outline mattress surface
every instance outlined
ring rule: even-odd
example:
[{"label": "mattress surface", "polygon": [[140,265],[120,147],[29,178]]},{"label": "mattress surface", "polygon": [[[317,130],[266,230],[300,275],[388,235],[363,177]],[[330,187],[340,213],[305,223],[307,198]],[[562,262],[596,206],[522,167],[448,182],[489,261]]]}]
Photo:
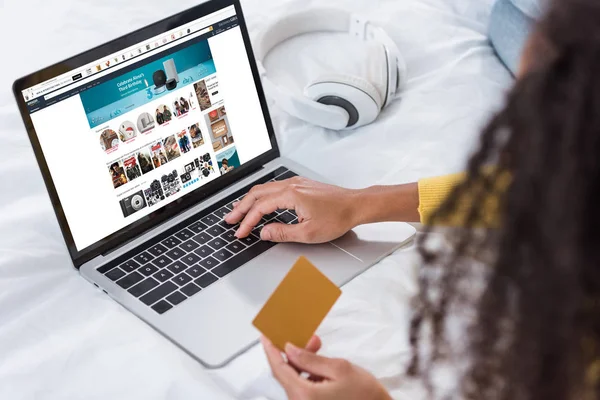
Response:
[{"label": "mattress surface", "polygon": [[[30,145],[10,91],[12,81],[22,75],[88,49],[194,5],[194,1],[167,2],[155,0],[85,2],[73,0],[0,1],[0,29],[5,40],[0,79],[0,182],[3,188],[0,198],[0,399],[241,399],[286,398],[268,372],[262,349],[255,347],[222,370],[209,371],[80,277],[72,267]],[[285,115],[271,100],[270,106],[282,153],[347,188],[410,182],[422,177],[459,171],[476,144],[479,130],[501,102],[512,78],[495,56],[485,36],[492,0],[329,0],[329,4],[362,13],[386,29],[399,46],[408,66],[408,84],[399,100],[386,109],[376,123],[353,132],[326,131]],[[373,372],[398,399],[414,399],[422,396],[418,383],[405,379],[404,372],[409,355],[407,332],[410,299],[415,291],[415,272],[418,265],[414,249],[408,247],[392,255],[346,286],[339,302],[319,330],[324,343],[323,355],[348,358]],[[274,81],[300,93],[305,85],[322,74],[337,72],[365,76],[367,69],[366,51],[344,35],[314,34],[294,39],[275,49],[265,64]],[[320,6],[317,0],[242,0],[251,35],[285,12]]]}]

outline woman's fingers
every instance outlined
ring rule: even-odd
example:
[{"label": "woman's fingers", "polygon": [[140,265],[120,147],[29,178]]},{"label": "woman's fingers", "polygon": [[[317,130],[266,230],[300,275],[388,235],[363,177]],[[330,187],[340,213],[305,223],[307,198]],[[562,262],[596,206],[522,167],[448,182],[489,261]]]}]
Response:
[{"label": "woman's fingers", "polygon": [[320,349],[322,345],[321,339],[317,335],[313,335],[309,341],[305,348],[308,351],[315,353],[317,353]]},{"label": "woman's fingers", "polygon": [[285,242],[308,243],[310,242],[309,236],[307,230],[307,224],[296,224],[288,225],[281,223],[269,223],[261,231],[261,240],[280,243]]},{"label": "woman's fingers", "polygon": [[246,215],[258,200],[263,197],[274,193],[281,192],[283,182],[273,182],[254,186],[243,199],[235,204],[232,212],[225,216],[225,221],[228,223],[233,225],[239,223]]},{"label": "woman's fingers", "polygon": [[285,347],[286,354],[290,363],[291,363],[297,368],[312,375],[313,375],[325,378],[331,378],[338,375],[343,360],[333,359],[320,356],[316,354],[297,347],[289,343]]},{"label": "woman's fingers", "polygon": [[[313,353],[317,353],[320,349],[322,344],[320,339],[318,336],[314,335],[315,336],[312,336],[308,343],[305,347],[306,351],[312,352]],[[302,373],[303,371],[288,360],[288,363],[295,369],[298,374]],[[316,377],[313,377],[315,378],[310,380],[314,381],[317,381],[322,378]],[[311,376],[309,379],[312,378]]]},{"label": "woman's fingers", "polygon": [[296,370],[285,361],[281,353],[269,340],[264,337],[261,337],[261,341],[263,345],[268,362],[275,378],[283,387],[287,393],[294,393],[298,391],[300,387],[308,384],[308,382],[297,373]]}]

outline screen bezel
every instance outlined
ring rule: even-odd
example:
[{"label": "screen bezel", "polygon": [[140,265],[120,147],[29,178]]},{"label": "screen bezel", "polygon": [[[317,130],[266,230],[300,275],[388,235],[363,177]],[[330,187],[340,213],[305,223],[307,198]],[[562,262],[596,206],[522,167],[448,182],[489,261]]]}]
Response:
[{"label": "screen bezel", "polygon": [[[85,52],[25,76],[15,81],[13,85],[13,92],[30,141],[32,146],[65,241],[75,268],[79,268],[86,262],[119,246],[153,228],[229,186],[255,172],[265,164],[280,156],[275,134],[246,24],[239,0],[211,0],[201,4]],[[201,187],[105,238],[82,250],[77,249],[60,200],[23,96],[22,91],[33,86],[78,68],[131,46],[218,11],[232,5],[234,6],[245,45],[272,148],[268,151],[227,174]]]}]

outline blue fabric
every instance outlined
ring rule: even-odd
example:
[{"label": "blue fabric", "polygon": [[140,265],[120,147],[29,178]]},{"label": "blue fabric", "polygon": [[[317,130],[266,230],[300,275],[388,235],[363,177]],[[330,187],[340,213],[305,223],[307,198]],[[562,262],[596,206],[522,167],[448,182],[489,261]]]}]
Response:
[{"label": "blue fabric", "polygon": [[524,47],[535,22],[535,18],[538,18],[541,12],[538,0],[498,0],[495,4],[493,8],[490,21],[489,36],[498,56],[511,72],[516,75]]},{"label": "blue fabric", "polygon": [[544,0],[510,0],[513,5],[514,5],[521,11],[529,17],[533,19],[539,19],[542,14],[542,9],[541,2]]}]

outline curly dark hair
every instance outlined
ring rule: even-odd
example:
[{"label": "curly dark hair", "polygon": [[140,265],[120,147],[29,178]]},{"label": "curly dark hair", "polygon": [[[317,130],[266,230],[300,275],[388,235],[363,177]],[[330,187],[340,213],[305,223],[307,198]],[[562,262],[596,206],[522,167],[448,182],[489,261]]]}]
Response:
[{"label": "curly dark hair", "polygon": [[[424,261],[419,280],[420,292],[411,326],[412,362],[409,372],[423,376],[432,397],[437,396],[432,384],[431,369],[452,357],[448,328],[453,312],[469,304],[474,311],[468,323],[468,338],[463,355],[467,361],[456,398],[512,400],[551,400],[600,399],[600,240],[600,0],[555,0],[549,5],[546,15],[536,28],[536,34],[548,47],[536,55],[541,61],[518,81],[508,96],[506,104],[482,133],[480,147],[468,163],[467,179],[457,186],[433,217],[433,224],[459,214],[461,228],[451,228],[452,250],[433,250],[431,244],[433,233],[429,230],[419,245]],[[490,199],[497,199],[498,221],[490,221],[482,204],[488,204]],[[510,178],[506,187],[498,187],[504,173]],[[475,296],[471,294],[479,281],[483,283]],[[429,347],[428,357],[423,356],[422,347]],[[494,169],[485,169],[488,164],[496,165]]]}]

